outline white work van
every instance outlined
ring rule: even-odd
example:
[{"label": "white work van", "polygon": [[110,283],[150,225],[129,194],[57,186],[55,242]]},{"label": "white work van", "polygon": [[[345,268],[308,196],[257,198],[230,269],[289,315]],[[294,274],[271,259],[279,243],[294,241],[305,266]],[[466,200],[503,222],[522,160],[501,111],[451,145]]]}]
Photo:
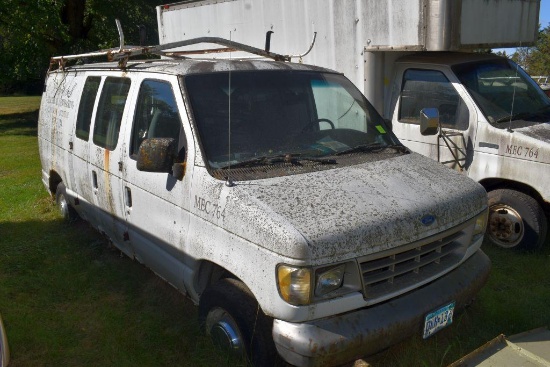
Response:
[{"label": "white work van", "polygon": [[[270,49],[302,52],[313,46],[300,60],[306,63],[341,71],[360,89],[383,117],[390,121],[396,136],[409,148],[456,169],[482,184],[489,193],[490,210],[488,238],[501,247],[537,249],[543,245],[547,236],[548,222],[544,212],[550,209],[550,186],[545,183],[550,177],[550,101],[533,81],[512,61],[493,55],[482,55],[471,51],[478,49],[526,46],[534,43],[538,33],[540,0],[396,0],[392,1],[366,0],[239,0],[217,1],[182,1],[157,7],[160,43],[169,43],[184,37],[192,38],[204,34],[216,37],[227,37],[231,34],[233,40],[259,46],[263,45],[266,32],[273,33],[269,43]],[[431,135],[423,135],[419,128],[419,111],[425,108],[437,108],[441,117],[439,128],[431,131]],[[218,54],[219,59],[228,54]]]},{"label": "white work van", "polygon": [[[230,60],[165,60],[127,61],[127,55],[154,52],[169,56],[159,47],[121,49],[105,52],[120,62],[66,66],[80,55],[53,58],[41,103],[38,131],[42,179],[64,216],[71,220],[77,213],[109,238],[125,254],[147,266],[197,304],[201,323],[214,340],[239,353],[245,352],[254,365],[270,365],[279,357],[293,365],[336,365],[376,352],[413,335],[428,337],[453,322],[453,314],[469,304],[487,279],[491,262],[481,250],[488,209],[486,191],[477,182],[404,147],[358,89],[342,75],[328,69],[283,61]],[[258,50],[258,54],[282,60],[290,58]],[[235,47],[230,41],[201,39]],[[435,122],[426,110],[423,123]]]}]

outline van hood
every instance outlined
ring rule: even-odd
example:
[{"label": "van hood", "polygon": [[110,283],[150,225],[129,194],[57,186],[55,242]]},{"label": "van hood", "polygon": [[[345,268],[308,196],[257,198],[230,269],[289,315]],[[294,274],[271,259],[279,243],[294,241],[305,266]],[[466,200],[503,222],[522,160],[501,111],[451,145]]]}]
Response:
[{"label": "van hood", "polygon": [[521,134],[543,142],[550,145],[550,122],[545,123],[541,123],[531,126],[523,128],[518,129],[514,130],[520,134]]},{"label": "van hood", "polygon": [[[482,187],[469,178],[417,154],[413,153],[390,159],[318,172],[236,183],[234,187],[222,189],[221,201],[225,201],[226,218],[223,225],[225,229],[285,257],[302,260],[314,265],[357,257],[409,243],[453,227],[473,217],[486,208],[486,193]],[[431,224],[426,218],[435,219]]]}]

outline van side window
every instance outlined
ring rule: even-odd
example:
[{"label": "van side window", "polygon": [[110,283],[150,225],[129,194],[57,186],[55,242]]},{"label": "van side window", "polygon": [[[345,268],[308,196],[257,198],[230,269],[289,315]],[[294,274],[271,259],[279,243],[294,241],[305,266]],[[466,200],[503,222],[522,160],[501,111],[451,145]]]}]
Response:
[{"label": "van side window", "polygon": [[101,80],[101,77],[88,77],[86,80],[80,101],[76,124],[76,136],[83,140],[88,141],[89,137],[89,132],[93,108]]},{"label": "van side window", "polygon": [[94,129],[93,140],[94,144],[109,150],[114,150],[117,144],[122,117],[131,82],[129,78],[124,78],[108,77],[105,81],[97,109],[96,118]]},{"label": "van side window", "polygon": [[438,108],[440,116],[441,127],[463,130],[468,128],[469,113],[467,107],[453,86],[441,71],[429,70],[410,69],[405,72],[402,85],[398,120],[403,123],[420,124],[420,111],[424,108]]},{"label": "van side window", "polygon": [[180,136],[183,132],[182,125],[175,99],[170,83],[157,80],[145,80],[140,87],[134,119],[130,148],[130,157],[135,158],[141,144],[144,139],[153,138],[174,138],[179,144],[180,149],[183,145],[185,141],[184,136]]}]

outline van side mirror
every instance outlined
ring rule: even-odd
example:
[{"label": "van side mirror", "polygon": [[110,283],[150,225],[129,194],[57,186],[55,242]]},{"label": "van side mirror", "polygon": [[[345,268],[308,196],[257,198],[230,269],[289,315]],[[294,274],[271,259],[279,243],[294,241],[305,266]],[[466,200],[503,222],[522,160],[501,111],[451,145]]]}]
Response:
[{"label": "van side mirror", "polygon": [[420,111],[420,133],[425,136],[428,135],[433,135],[437,134],[439,126],[439,112],[437,108],[425,108]]},{"label": "van side mirror", "polygon": [[137,169],[140,171],[153,172],[172,173],[172,166],[177,156],[177,144],[175,139],[171,138],[151,138],[143,140],[138,151],[137,162]]}]

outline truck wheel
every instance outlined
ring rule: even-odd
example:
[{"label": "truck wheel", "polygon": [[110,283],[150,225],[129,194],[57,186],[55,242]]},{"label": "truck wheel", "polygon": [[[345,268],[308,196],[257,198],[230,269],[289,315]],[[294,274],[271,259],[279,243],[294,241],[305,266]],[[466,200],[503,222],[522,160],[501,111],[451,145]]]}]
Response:
[{"label": "truck wheel", "polygon": [[241,281],[234,279],[223,279],[209,288],[202,294],[199,304],[199,323],[211,337],[213,341],[217,346],[230,351],[236,355],[247,357],[253,366],[273,366],[277,358],[277,354],[272,335],[272,320],[263,313],[251,292]]},{"label": "truck wheel", "polygon": [[543,245],[546,238],[547,230],[547,221],[542,208],[535,199],[521,192],[508,189],[497,189],[488,193],[489,203],[489,215],[487,231],[490,241],[501,247],[506,248],[538,249]]},{"label": "truck wheel", "polygon": [[78,219],[78,215],[74,209],[70,204],[67,198],[66,189],[63,183],[60,183],[57,185],[55,197],[57,206],[61,214],[66,222],[72,222]]}]

